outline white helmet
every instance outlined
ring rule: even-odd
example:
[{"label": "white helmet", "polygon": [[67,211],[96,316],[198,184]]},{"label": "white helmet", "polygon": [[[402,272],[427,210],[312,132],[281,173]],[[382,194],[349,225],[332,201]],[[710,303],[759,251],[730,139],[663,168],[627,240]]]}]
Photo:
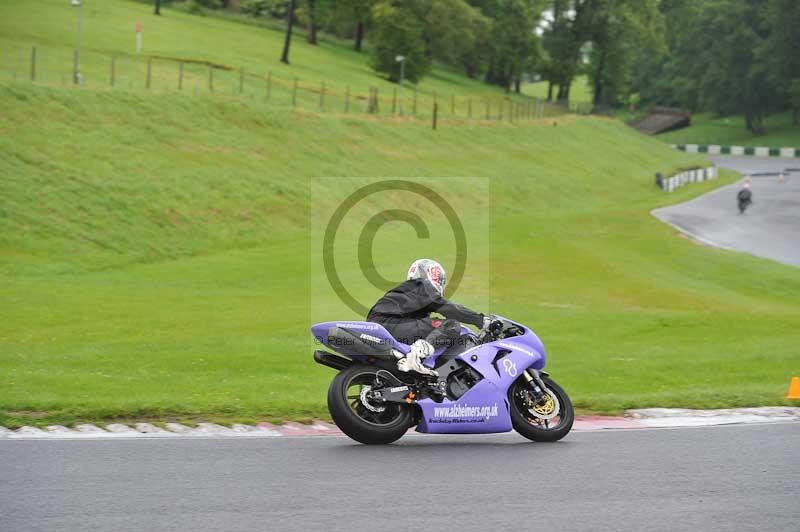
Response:
[{"label": "white helmet", "polygon": [[418,259],[409,267],[407,278],[408,280],[417,279],[427,280],[436,290],[441,295],[443,295],[447,281],[447,276],[443,267],[436,261],[429,259]]}]

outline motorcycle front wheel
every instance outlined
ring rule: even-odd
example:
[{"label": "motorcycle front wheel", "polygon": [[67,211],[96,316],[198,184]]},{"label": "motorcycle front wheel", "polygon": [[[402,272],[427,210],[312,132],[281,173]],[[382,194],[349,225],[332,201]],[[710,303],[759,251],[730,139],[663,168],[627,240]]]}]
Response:
[{"label": "motorcycle front wheel", "polygon": [[338,373],[331,383],[328,392],[328,403],[329,411],[335,424],[350,438],[364,444],[387,444],[395,441],[404,435],[412,423],[412,413],[409,406],[395,403],[386,403],[380,404],[369,401],[369,393],[374,382],[376,373],[380,369],[370,366],[357,364],[343,370]]},{"label": "motorcycle front wheel", "polygon": [[509,390],[510,413],[513,427],[521,435],[531,440],[539,442],[554,442],[563,438],[571,430],[574,420],[574,411],[572,403],[565,391],[551,379],[543,376],[542,379],[547,389],[548,396],[545,400],[535,401],[533,391],[525,378],[521,377],[513,384]]}]

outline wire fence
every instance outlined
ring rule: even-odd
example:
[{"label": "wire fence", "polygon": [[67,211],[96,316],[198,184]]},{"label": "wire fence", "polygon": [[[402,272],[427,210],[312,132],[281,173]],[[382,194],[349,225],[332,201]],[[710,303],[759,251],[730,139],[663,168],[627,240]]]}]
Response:
[{"label": "wire fence", "polygon": [[106,54],[93,51],[75,51],[37,46],[0,51],[0,80],[31,83],[48,86],[71,86],[94,90],[144,91],[197,94],[203,92],[260,99],[276,106],[324,112],[361,113],[384,116],[406,116],[436,121],[453,119],[519,122],[556,116],[569,112],[585,113],[591,110],[578,106],[563,106],[528,96],[485,93],[439,93],[434,90],[420,90],[412,85],[388,84],[362,87],[326,80],[314,81],[277,75],[271,71],[243,67],[237,68],[209,61],[168,57],[153,55]]}]

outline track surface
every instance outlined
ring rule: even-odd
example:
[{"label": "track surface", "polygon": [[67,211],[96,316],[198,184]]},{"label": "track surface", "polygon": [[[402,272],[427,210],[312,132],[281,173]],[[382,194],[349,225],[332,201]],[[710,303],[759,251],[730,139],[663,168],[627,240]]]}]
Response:
[{"label": "track surface", "polygon": [[[785,182],[780,182],[777,176],[752,177],[751,184],[753,195],[753,203],[744,215],[738,213],[736,195],[742,186],[740,182],[721,188],[682,204],[654,210],[654,215],[696,239],[708,244],[744,252],[800,267],[800,170],[786,174]],[[720,166],[730,168],[746,174],[783,171],[787,168],[800,169],[800,159],[791,159],[756,157],[717,156],[709,158]]]},{"label": "track surface", "polygon": [[798,498],[800,423],[793,423],[674,429],[656,429],[573,433],[557,444],[533,444],[514,434],[465,437],[407,436],[394,445],[381,447],[358,446],[345,438],[214,439],[51,441],[0,441],[0,521],[3,532],[66,531],[222,531],[401,530],[413,527],[425,530],[460,531],[498,530],[607,531],[795,531],[800,518]]}]

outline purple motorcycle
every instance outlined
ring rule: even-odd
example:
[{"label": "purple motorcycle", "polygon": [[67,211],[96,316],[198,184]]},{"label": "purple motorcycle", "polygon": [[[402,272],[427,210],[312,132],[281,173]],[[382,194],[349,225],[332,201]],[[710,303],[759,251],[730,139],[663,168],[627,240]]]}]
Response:
[{"label": "purple motorcycle", "polygon": [[574,420],[574,409],[565,391],[542,370],[546,359],[544,345],[528,327],[497,316],[488,327],[476,335],[463,326],[460,338],[450,347],[440,349],[424,361],[424,365],[435,370],[438,376],[398,372],[396,351],[407,353],[411,347],[394,339],[382,325],[370,322],[327,322],[314,325],[311,330],[316,339],[339,354],[318,350],[314,354],[314,361],[339,371],[328,389],[328,407],[334,423],[349,437],[364,444],[387,444],[399,439],[412,425],[421,433],[450,434],[498,433],[514,430],[533,441],[550,442],[560,440],[570,431]]}]

